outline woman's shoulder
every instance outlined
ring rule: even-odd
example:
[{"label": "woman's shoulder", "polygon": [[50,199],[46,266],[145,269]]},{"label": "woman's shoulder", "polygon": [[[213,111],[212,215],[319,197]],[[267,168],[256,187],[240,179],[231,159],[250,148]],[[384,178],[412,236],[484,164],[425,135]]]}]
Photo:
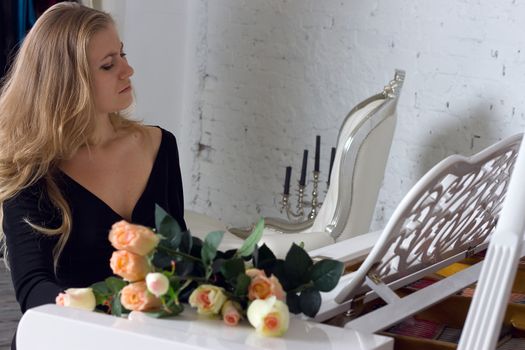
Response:
[{"label": "woman's shoulder", "polygon": [[[164,137],[164,133],[162,129],[158,127],[154,126],[150,126],[146,125],[148,126],[144,126],[144,129],[146,138],[146,142],[147,142],[154,147],[152,148],[158,148],[160,145]],[[157,147],[154,146],[157,145]]]},{"label": "woman's shoulder", "polygon": [[26,186],[22,188],[10,198],[4,201],[4,207],[15,204],[21,204],[37,203],[37,200],[41,199],[47,195],[45,180],[44,178],[41,178],[34,183]]},{"label": "woman's shoulder", "polygon": [[43,177],[33,184],[26,187],[17,192],[14,196],[6,200],[2,203],[4,214],[4,222],[19,221],[22,219],[36,220],[37,224],[41,224],[46,221],[56,220],[57,210],[51,201],[47,192],[47,186]]},{"label": "woman's shoulder", "polygon": [[175,135],[171,132],[159,126],[153,126],[148,125],[144,126],[146,132],[147,132],[148,136],[153,144],[158,144],[161,149],[164,148],[172,149],[177,147],[176,144],[176,139]]}]

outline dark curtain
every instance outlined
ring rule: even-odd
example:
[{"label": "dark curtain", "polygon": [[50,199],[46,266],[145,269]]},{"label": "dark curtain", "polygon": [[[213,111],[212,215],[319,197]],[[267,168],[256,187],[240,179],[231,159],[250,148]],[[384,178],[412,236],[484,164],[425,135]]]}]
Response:
[{"label": "dark curtain", "polygon": [[53,5],[62,1],[50,0],[0,0],[0,78],[2,78],[8,70],[16,53],[17,48],[33,25],[38,17],[47,9]]},{"label": "dark curtain", "polygon": [[3,77],[9,65],[11,52],[16,45],[17,41],[17,27],[18,21],[16,20],[18,8],[17,5],[18,0],[4,0],[0,2],[0,29],[2,34],[0,37],[0,77]]}]

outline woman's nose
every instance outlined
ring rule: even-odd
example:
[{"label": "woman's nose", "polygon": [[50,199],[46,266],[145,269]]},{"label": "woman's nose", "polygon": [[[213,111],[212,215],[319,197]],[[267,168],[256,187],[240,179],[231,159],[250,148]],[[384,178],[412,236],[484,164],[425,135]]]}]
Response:
[{"label": "woman's nose", "polygon": [[122,70],[120,76],[121,79],[126,79],[132,76],[134,72],[133,68],[129,64],[125,58],[123,61],[123,65]]}]

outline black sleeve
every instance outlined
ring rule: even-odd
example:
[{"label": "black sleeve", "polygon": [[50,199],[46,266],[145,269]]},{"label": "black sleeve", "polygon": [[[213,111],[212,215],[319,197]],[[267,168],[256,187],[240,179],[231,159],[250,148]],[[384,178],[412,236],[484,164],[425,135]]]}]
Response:
[{"label": "black sleeve", "polygon": [[181,173],[178,149],[175,136],[168,132],[168,154],[170,158],[168,166],[169,168],[169,181],[168,185],[169,197],[169,206],[171,210],[171,214],[177,221],[181,227],[182,230],[188,230],[184,218],[184,202],[182,178]]},{"label": "black sleeve", "polygon": [[3,203],[3,230],[5,235],[8,252],[8,260],[10,265],[11,273],[17,299],[23,312],[30,308],[49,303],[54,303],[56,297],[61,290],[55,277],[52,251],[58,239],[37,232],[25,222],[26,218],[32,223],[49,227],[56,227],[57,213],[46,198],[41,183],[22,190],[19,194]]}]

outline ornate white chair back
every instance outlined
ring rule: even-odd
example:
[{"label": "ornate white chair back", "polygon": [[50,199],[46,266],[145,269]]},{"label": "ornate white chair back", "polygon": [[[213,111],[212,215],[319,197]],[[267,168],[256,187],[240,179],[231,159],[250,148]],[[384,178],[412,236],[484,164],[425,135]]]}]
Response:
[{"label": "ornate white chair back", "polygon": [[357,105],[348,115],[345,119],[339,134],[329,189],[317,216],[309,232],[328,232],[334,240],[345,239],[368,232],[382,182],[395,129],[397,118],[396,109],[404,80],[405,75],[404,71],[396,70],[394,79],[386,86],[382,92],[367,99]]},{"label": "ornate white chair back", "polygon": [[277,256],[283,257],[292,243],[304,243],[304,248],[308,251],[332,244],[335,242],[368,232],[383,178],[397,118],[396,109],[405,75],[404,71],[396,70],[394,78],[381,92],[363,101],[353,108],[344,120],[339,133],[329,189],[316,218],[302,223],[289,223],[279,219],[267,218],[265,229],[261,243],[268,245]]}]

